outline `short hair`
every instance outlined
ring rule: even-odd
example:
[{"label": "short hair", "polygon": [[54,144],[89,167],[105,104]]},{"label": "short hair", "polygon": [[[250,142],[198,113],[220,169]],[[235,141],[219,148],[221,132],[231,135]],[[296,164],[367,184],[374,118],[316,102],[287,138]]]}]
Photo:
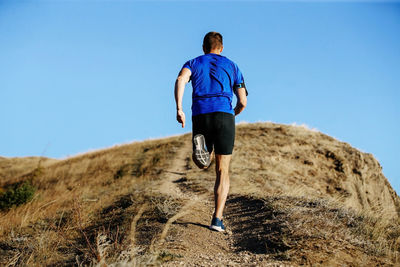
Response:
[{"label": "short hair", "polygon": [[223,45],[223,39],[221,34],[217,32],[210,32],[206,34],[203,40],[203,48],[206,53],[210,52],[211,50],[221,48]]}]

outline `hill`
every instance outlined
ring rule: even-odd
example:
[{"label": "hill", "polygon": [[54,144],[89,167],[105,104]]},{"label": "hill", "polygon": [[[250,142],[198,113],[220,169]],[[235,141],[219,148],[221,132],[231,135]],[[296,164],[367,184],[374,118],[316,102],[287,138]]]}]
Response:
[{"label": "hill", "polygon": [[32,200],[24,205],[1,211],[0,220],[0,265],[8,265],[113,265],[153,265],[174,266],[178,264],[202,266],[254,264],[268,266],[292,265],[377,266],[398,264],[400,232],[399,216],[400,206],[399,198],[383,175],[379,164],[372,155],[361,152],[324,134],[299,127],[267,123],[238,125],[236,142],[231,168],[231,189],[224,218],[229,230],[225,235],[207,230],[212,212],[214,170],[199,171],[191,161],[190,134],[158,140],[140,142],[97,151],[62,160],[39,158],[0,158],[0,185],[3,191],[22,181],[30,181],[37,189]]}]

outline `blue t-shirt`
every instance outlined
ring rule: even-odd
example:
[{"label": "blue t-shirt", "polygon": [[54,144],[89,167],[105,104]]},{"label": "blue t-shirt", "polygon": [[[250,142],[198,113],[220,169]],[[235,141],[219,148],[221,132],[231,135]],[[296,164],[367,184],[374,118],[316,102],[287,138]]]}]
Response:
[{"label": "blue t-shirt", "polygon": [[193,90],[192,97],[192,116],[208,113],[217,112],[224,112],[234,114],[232,103],[234,88],[244,87],[244,83],[243,76],[238,67],[234,62],[223,56],[216,54],[210,53],[195,58],[186,62],[182,68],[188,68],[191,72],[191,78]]}]

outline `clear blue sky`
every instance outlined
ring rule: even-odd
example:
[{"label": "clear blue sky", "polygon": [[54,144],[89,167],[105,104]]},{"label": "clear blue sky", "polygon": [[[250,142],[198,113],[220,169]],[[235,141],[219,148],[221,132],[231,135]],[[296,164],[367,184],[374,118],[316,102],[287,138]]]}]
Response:
[{"label": "clear blue sky", "polygon": [[[225,49],[223,54],[236,62],[243,72],[249,92],[248,107],[236,120],[249,122],[268,121],[287,124],[294,123],[308,125],[366,152],[371,153],[380,161],[384,173],[396,190],[400,193],[400,106],[400,3],[396,1],[363,2],[279,1],[82,1],[3,1],[0,6],[0,155],[9,157],[38,155],[59,158],[116,144],[189,132],[191,123],[183,130],[176,122],[173,86],[178,72],[185,61],[201,54],[201,41],[206,32],[213,30],[223,33]],[[184,98],[184,109],[190,118],[191,86],[187,86]]]}]

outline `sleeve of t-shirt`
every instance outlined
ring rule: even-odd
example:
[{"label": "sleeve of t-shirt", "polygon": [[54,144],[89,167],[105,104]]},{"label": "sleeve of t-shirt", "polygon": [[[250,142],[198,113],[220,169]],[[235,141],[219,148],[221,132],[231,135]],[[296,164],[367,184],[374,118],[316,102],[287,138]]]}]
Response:
[{"label": "sleeve of t-shirt", "polygon": [[244,79],[242,74],[240,70],[236,64],[235,67],[235,72],[234,87],[234,91],[236,94],[236,90],[240,88],[245,88],[246,94],[247,97],[248,93],[248,92],[245,86]]},{"label": "sleeve of t-shirt", "polygon": [[190,59],[189,61],[188,61],[183,65],[182,69],[184,68],[188,68],[191,72],[192,70],[191,64],[192,66],[191,62],[192,63]]},{"label": "sleeve of t-shirt", "polygon": [[[182,69],[185,68],[189,69],[193,74],[192,65],[192,60],[187,61],[183,66]],[[190,82],[191,78],[191,76],[189,79]]]}]

